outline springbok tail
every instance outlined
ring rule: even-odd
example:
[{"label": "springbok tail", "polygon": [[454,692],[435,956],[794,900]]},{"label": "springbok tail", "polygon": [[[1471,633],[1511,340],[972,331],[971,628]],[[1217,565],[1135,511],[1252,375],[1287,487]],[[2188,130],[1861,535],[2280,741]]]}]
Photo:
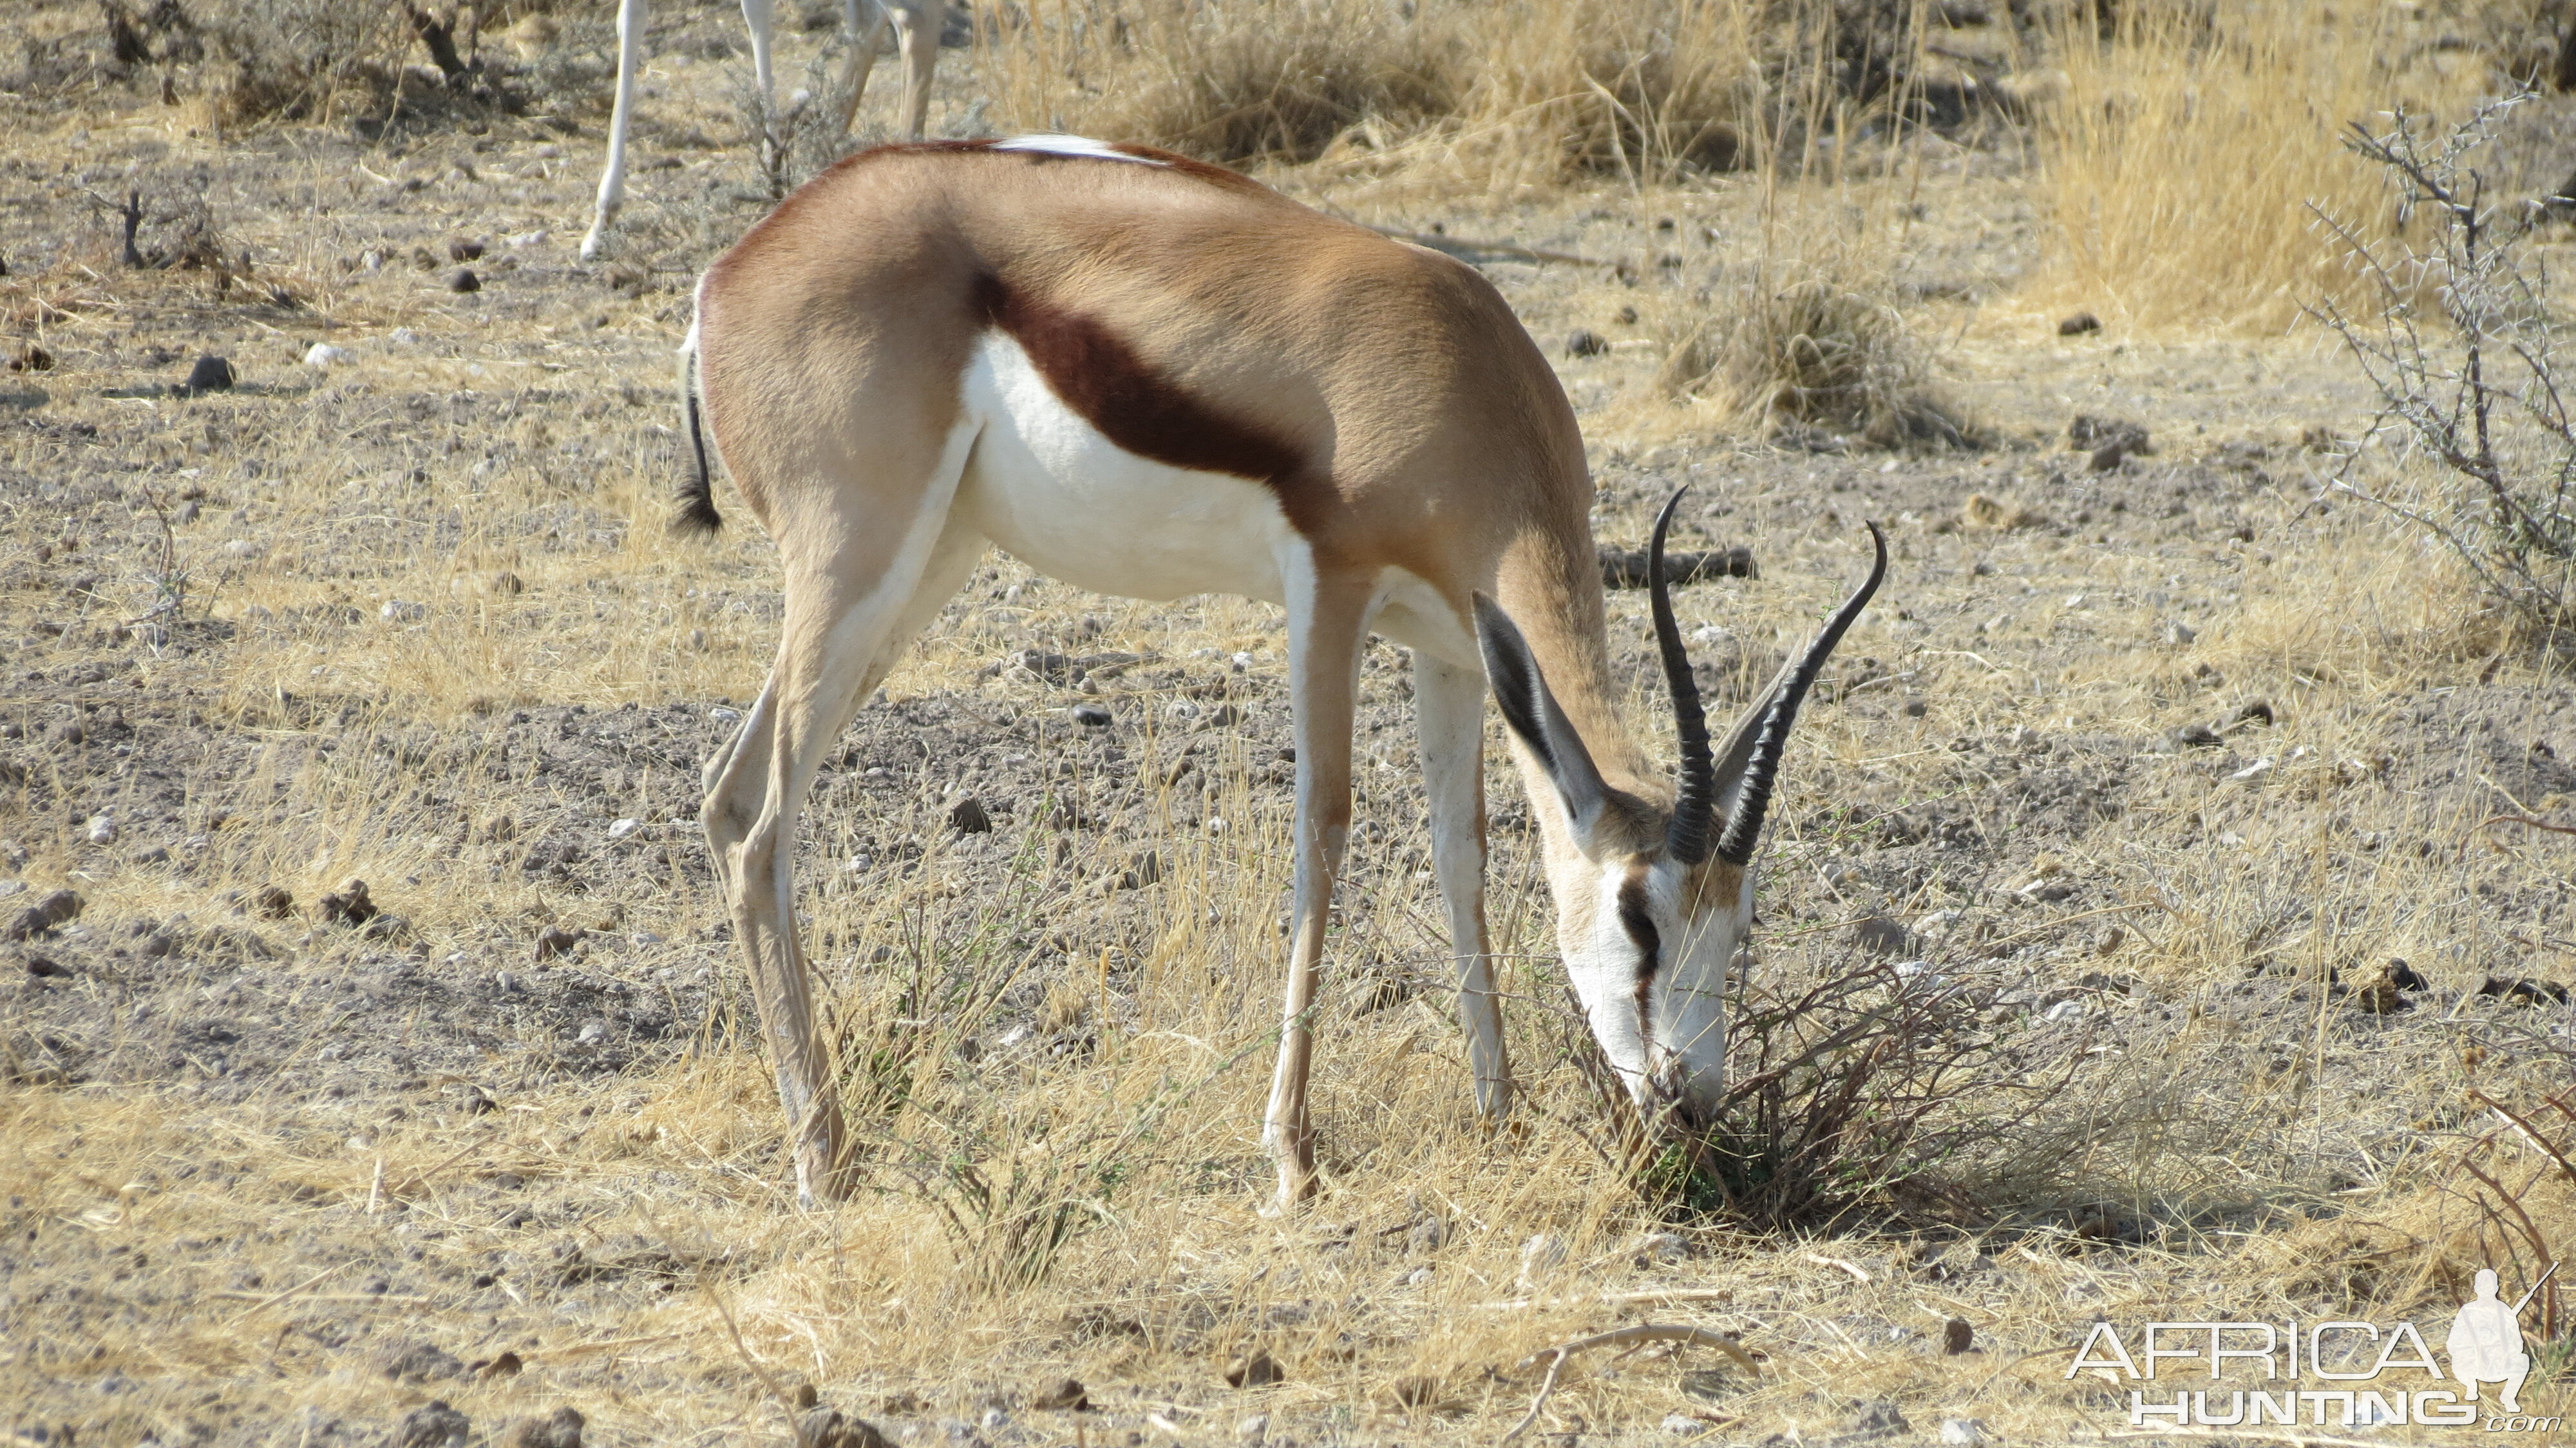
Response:
[{"label": "springbok tail", "polygon": [[693,472],[683,478],[677,494],[678,510],[670,525],[676,532],[706,534],[720,529],[722,519],[712,500],[712,481],[705,442],[699,385],[698,328],[695,319],[682,348],[681,381],[686,429],[693,460]]}]

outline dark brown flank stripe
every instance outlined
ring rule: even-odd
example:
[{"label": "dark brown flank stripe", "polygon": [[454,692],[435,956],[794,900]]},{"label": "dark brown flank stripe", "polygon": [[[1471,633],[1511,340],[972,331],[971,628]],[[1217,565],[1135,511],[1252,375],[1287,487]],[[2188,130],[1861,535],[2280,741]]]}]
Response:
[{"label": "dark brown flank stripe", "polygon": [[1646,886],[1647,872],[1645,866],[1632,867],[1622,884],[1618,899],[1619,918],[1624,929],[1642,952],[1633,988],[1642,1032],[1649,1040],[1652,1036],[1650,1009],[1651,988],[1660,960],[1660,934],[1652,920]]},{"label": "dark brown flank stripe", "polygon": [[1264,430],[1222,414],[1159,377],[1126,343],[1091,318],[1043,306],[988,274],[976,281],[972,304],[981,324],[999,329],[1019,344],[1059,399],[1123,450],[1176,468],[1229,474],[1270,485],[1301,531],[1312,533],[1296,505],[1315,490],[1294,486],[1305,465],[1295,448]]}]

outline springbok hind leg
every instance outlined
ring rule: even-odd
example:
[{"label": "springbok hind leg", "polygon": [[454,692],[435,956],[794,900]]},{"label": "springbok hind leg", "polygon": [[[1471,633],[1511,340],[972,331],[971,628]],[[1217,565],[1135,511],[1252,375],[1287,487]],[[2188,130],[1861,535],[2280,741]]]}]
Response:
[{"label": "springbok hind leg", "polygon": [[1291,946],[1279,1053],[1262,1138],[1279,1171],[1275,1212],[1291,1211],[1313,1191],[1315,1142],[1306,1098],[1313,1051],[1313,1017],[1334,880],[1343,857],[1350,818],[1350,767],[1358,659],[1373,595],[1367,580],[1316,578],[1310,566],[1282,569],[1289,579],[1291,697],[1297,753]]},{"label": "springbok hind leg", "polygon": [[779,656],[767,684],[731,748],[712,763],[702,816],[715,866],[749,970],[787,1124],[800,1205],[846,1195],[846,1137],[827,1049],[816,1024],[810,973],[795,923],[792,857],[800,808],[825,753],[928,616],[954,591],[983,549],[982,538],[946,516],[953,472],[883,570],[867,583],[833,571],[790,567]]}]

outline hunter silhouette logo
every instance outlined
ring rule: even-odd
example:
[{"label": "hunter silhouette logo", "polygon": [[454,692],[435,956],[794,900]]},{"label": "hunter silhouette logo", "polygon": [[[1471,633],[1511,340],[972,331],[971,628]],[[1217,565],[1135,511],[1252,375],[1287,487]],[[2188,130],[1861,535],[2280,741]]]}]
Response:
[{"label": "hunter silhouette logo", "polygon": [[2506,1414],[2520,1413],[2518,1395],[2532,1364],[2524,1345],[2518,1320],[2520,1310],[2541,1287],[2537,1284],[2510,1308],[2497,1298],[2498,1274],[2491,1269],[2481,1269],[2475,1276],[2475,1298],[2457,1311],[2446,1344],[2455,1377],[2461,1381],[2470,1402],[2478,1402],[2481,1383],[2501,1383],[2496,1402]]},{"label": "hunter silhouette logo", "polygon": [[[2354,1427],[2397,1425],[2464,1427],[2483,1423],[2489,1432],[2556,1432],[2567,1420],[2523,1413],[2519,1394],[2534,1367],[2517,1319],[2557,1270],[2553,1264],[2512,1304],[2500,1299],[2498,1273],[2481,1269],[2474,1278],[2475,1296],[2454,1314],[2443,1345],[2455,1383],[2449,1383],[2424,1337],[2411,1322],[2157,1322],[2145,1324],[2134,1351],[2111,1322],[2098,1320],[2084,1338],[2065,1374],[2148,1381],[2204,1374],[2210,1388],[2162,1392],[2132,1388],[2129,1421],[2135,1427],[2296,1425]],[[2263,1388],[2217,1389],[2230,1360],[2238,1363],[2238,1377],[2258,1373]],[[2496,1387],[2487,1402],[2480,1397],[2485,1385]]]}]

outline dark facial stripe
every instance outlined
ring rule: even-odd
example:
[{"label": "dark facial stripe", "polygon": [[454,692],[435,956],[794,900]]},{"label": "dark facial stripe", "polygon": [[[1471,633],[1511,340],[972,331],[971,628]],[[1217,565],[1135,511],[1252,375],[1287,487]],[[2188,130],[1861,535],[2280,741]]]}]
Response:
[{"label": "dark facial stripe", "polygon": [[1649,1039],[1653,1036],[1650,1012],[1651,988],[1660,963],[1660,935],[1650,913],[1645,868],[1633,868],[1622,883],[1618,899],[1619,918],[1623,928],[1641,952],[1633,989],[1642,1034]]},{"label": "dark facial stripe", "polygon": [[1269,484],[1289,504],[1296,524],[1294,501],[1308,490],[1292,487],[1305,465],[1297,449],[1263,429],[1222,414],[1156,375],[1125,341],[1089,317],[1049,308],[987,274],[976,282],[973,304],[982,323],[1008,334],[1028,355],[1057,397],[1123,450],[1178,468],[1228,474]]}]

